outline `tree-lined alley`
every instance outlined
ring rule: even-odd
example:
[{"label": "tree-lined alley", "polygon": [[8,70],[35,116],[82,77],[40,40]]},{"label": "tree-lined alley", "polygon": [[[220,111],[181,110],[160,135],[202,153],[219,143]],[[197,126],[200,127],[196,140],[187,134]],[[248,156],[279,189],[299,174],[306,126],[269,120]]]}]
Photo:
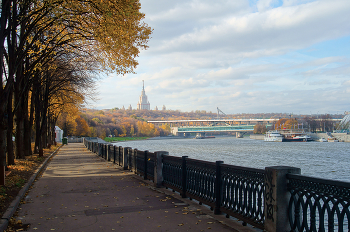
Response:
[{"label": "tree-lined alley", "polygon": [[[124,0],[120,1],[112,0],[64,0],[1,0],[0,34],[0,73],[1,77],[0,104],[0,184],[4,184],[4,169],[7,164],[13,164],[15,157],[24,158],[31,154],[31,138],[35,138],[35,152],[41,152],[44,147],[54,143],[54,127],[59,115],[63,113],[71,114],[77,111],[83,102],[93,94],[93,84],[97,79],[99,72],[114,72],[118,74],[132,73],[137,65],[136,59],[140,49],[146,49],[148,40],[152,30],[143,21],[144,15],[140,11],[140,4],[138,0]],[[15,149],[12,144],[14,135]]]}]

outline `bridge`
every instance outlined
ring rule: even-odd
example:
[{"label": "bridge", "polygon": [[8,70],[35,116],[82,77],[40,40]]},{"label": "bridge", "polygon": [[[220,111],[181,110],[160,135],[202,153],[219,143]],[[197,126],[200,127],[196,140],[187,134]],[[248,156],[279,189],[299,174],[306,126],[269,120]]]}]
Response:
[{"label": "bridge", "polygon": [[341,132],[346,132],[344,131],[349,132],[350,130],[350,112],[345,112],[345,117],[342,119],[337,128],[337,130]]},{"label": "bridge", "polygon": [[[210,119],[188,120],[172,120],[152,121],[148,121],[148,123],[152,123],[156,125],[168,124],[170,125],[172,134],[177,135],[183,135],[185,136],[191,133],[197,133],[197,135],[204,136],[206,132],[236,132],[236,136],[239,136],[240,133],[252,131],[254,130],[254,126],[258,123],[269,127],[275,122],[279,120],[275,118],[268,119]],[[316,121],[320,121],[324,120],[331,121],[334,123],[342,121],[339,119],[315,119]],[[349,124],[350,117],[346,117],[347,121],[345,122]]]},{"label": "bridge", "polygon": [[206,132],[234,132],[238,135],[242,132],[244,132],[253,131],[255,125],[230,125],[226,126],[198,126],[178,127],[171,127],[172,134],[177,135],[181,135],[183,134],[185,136],[190,133],[196,133],[200,136],[204,136]]},{"label": "bridge", "polygon": [[254,125],[258,123],[265,124],[269,124],[279,120],[280,119],[200,119],[198,120],[170,120],[152,121],[152,120],[147,122],[152,123],[156,125],[169,124],[171,127],[176,126],[180,127],[181,126],[212,126],[221,124],[226,125],[234,125],[241,124],[250,125],[250,124]]},{"label": "bridge", "polygon": [[252,131],[254,130],[254,126],[258,123],[268,126],[270,126],[274,121],[278,121],[280,119],[203,119],[199,120],[175,120],[153,121],[148,121],[148,123],[152,123],[158,125],[165,124],[170,124],[172,134],[177,135],[183,135],[185,136],[191,133],[196,133],[200,136],[204,136],[206,132],[236,132],[236,136],[242,133]]}]

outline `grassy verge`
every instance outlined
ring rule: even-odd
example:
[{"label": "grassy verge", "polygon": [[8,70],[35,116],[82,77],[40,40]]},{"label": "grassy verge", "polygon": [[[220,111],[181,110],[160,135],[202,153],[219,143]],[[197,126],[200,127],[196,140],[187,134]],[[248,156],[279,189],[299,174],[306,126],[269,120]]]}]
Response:
[{"label": "grassy verge", "polygon": [[123,141],[138,140],[144,140],[150,138],[148,137],[106,137],[104,140],[107,142],[119,141]]}]

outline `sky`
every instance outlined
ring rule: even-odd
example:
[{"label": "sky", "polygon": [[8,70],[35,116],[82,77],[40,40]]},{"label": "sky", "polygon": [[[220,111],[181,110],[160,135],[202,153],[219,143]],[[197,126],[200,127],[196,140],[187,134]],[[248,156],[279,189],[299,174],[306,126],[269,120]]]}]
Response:
[{"label": "sky", "polygon": [[106,109],[128,107],[136,108],[142,88],[142,80],[145,80],[145,90],[152,109],[161,109],[163,105],[168,109],[186,112],[200,110],[216,112],[217,107],[227,114],[250,113],[334,114],[341,114],[350,109],[350,0],[344,0],[189,0],[141,0],[141,11],[146,15],[144,21],[154,30],[148,43],[149,48],[140,52],[138,59],[139,65],[134,74],[120,75],[113,74],[105,75],[98,83],[98,100],[90,104],[89,108]]}]

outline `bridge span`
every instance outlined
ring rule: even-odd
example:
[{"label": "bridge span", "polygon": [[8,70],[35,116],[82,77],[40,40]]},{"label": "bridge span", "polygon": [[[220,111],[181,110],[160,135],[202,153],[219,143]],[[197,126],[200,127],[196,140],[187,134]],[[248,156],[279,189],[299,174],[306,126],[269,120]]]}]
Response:
[{"label": "bridge span", "polygon": [[212,126],[221,124],[226,125],[238,125],[242,124],[249,125],[251,124],[254,125],[258,123],[265,124],[269,124],[279,120],[280,119],[201,119],[197,120],[167,120],[151,121],[153,120],[148,121],[148,123],[152,123],[158,125],[164,124],[164,123],[168,124],[172,127],[178,126]]},{"label": "bridge span", "polygon": [[[148,123],[152,123],[156,125],[168,124],[170,125],[172,134],[177,135],[183,135],[185,136],[191,133],[197,133],[197,135],[203,135],[207,132],[236,132],[236,133],[253,131],[256,124],[261,124],[267,127],[271,126],[273,123],[278,121],[280,119],[273,118],[268,119],[213,119],[179,120],[170,120],[152,121],[148,121]],[[342,119],[313,119],[319,121],[332,121],[333,123],[340,122]]]},{"label": "bridge span", "polygon": [[185,136],[191,133],[196,133],[197,135],[204,136],[206,132],[234,132],[239,133],[253,131],[255,125],[230,125],[226,126],[191,126],[175,127],[171,127],[171,133],[177,136],[179,135],[183,135]]},{"label": "bridge span", "polygon": [[153,121],[148,121],[148,123],[152,123],[158,125],[165,124],[170,124],[172,134],[177,135],[183,135],[185,136],[191,133],[195,133],[202,136],[207,132],[231,132],[242,133],[252,131],[254,130],[254,126],[258,123],[262,124],[266,126],[270,126],[274,122],[280,119],[201,119],[199,120],[175,120]]}]

